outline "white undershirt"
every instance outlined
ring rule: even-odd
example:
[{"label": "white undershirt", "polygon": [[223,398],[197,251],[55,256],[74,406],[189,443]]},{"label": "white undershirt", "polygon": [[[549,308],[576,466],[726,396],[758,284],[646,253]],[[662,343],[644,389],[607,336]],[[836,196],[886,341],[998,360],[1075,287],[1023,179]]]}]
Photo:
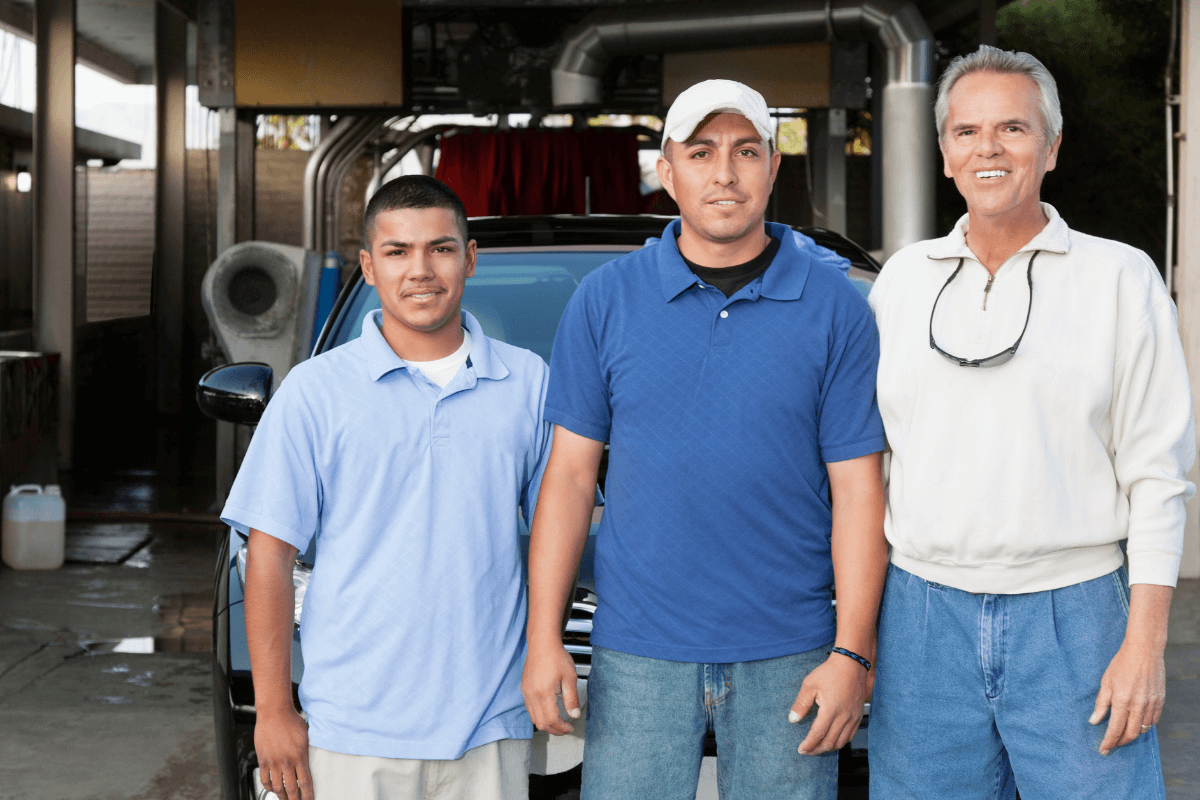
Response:
[{"label": "white undershirt", "polygon": [[409,366],[417,369],[440,388],[444,388],[466,362],[470,353],[472,341],[470,333],[464,328],[463,330],[464,336],[462,344],[455,352],[443,358],[431,361],[405,361]]}]

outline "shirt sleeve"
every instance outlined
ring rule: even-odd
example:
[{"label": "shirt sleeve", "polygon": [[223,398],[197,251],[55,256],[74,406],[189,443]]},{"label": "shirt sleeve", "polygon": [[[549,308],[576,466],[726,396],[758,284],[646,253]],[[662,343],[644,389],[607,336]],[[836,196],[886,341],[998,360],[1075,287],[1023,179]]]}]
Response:
[{"label": "shirt sleeve", "polygon": [[601,362],[598,332],[600,326],[595,318],[597,312],[589,301],[591,283],[586,277],[568,303],[559,324],[552,353],[549,384],[545,409],[546,419],[574,433],[596,441],[608,442],[611,425],[611,397],[607,379]]},{"label": "shirt sleeve", "polygon": [[533,516],[540,490],[540,486],[550,454],[552,443],[553,424],[544,418],[546,392],[548,385],[548,370],[543,370],[542,390],[539,396],[538,423],[537,441],[535,447],[535,467],[531,478],[522,491],[521,502],[522,514],[528,525],[532,525]]},{"label": "shirt sleeve", "polygon": [[1130,582],[1174,586],[1177,580],[1183,547],[1186,502],[1195,492],[1195,486],[1186,477],[1195,459],[1196,443],[1191,388],[1177,325],[1175,309],[1164,288],[1150,283],[1148,299],[1145,289],[1122,286],[1122,294],[1138,302],[1121,301],[1112,409],[1114,470],[1121,491],[1129,500],[1128,554]]},{"label": "shirt sleeve", "polygon": [[841,325],[835,323],[820,401],[818,438],[822,460],[826,463],[844,461],[884,450],[886,446],[875,390],[879,356],[879,342],[877,328],[866,301],[851,287],[852,298],[847,297]]},{"label": "shirt sleeve", "polygon": [[221,520],[246,536],[253,527],[304,552],[319,528],[322,493],[315,460],[314,442],[316,434],[312,417],[293,372],[282,384],[270,401],[255,432],[221,515]]}]

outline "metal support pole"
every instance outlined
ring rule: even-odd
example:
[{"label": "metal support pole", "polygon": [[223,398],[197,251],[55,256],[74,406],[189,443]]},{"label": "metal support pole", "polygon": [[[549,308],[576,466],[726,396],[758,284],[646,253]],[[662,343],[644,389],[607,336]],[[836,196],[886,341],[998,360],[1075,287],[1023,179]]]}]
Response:
[{"label": "metal support pole", "polygon": [[38,0],[34,4],[34,33],[36,48],[36,106],[33,139],[34,216],[34,344],[41,351],[59,353],[58,466],[69,469],[72,464],[74,432],[75,364],[75,120],[76,0]]},{"label": "metal support pole", "polygon": [[237,241],[237,161],[236,157],[237,111],[233,108],[223,108],[218,111],[218,158],[216,228],[216,253],[217,257]]},{"label": "metal support pole", "polygon": [[[253,113],[230,108],[219,110],[218,193],[216,234],[218,255],[236,243],[253,239],[255,234],[254,200],[255,186],[255,149],[257,132]],[[244,451],[248,430],[241,433],[233,423],[218,422],[216,451],[216,498],[218,506],[223,504],[232,485],[239,459],[239,450]]]},{"label": "metal support pole", "polygon": [[218,190],[216,235],[218,255],[237,242],[254,239],[254,193],[256,127],[252,115],[230,108],[219,110]]},{"label": "metal support pole", "polygon": [[884,210],[882,201],[883,195],[882,143],[886,137],[883,125],[884,116],[882,87],[886,84],[886,73],[883,50],[873,47],[873,64],[871,76],[872,94],[870,101],[872,150],[870,158],[870,224],[868,242],[864,243],[868,249],[882,251]]},{"label": "metal support pole", "polygon": [[256,164],[257,114],[253,110],[238,112],[236,123],[236,153],[237,167],[236,190],[237,194],[236,209],[236,242],[253,240],[256,236],[256,218],[255,213],[256,191]]},{"label": "metal support pole", "polygon": [[155,5],[155,69],[157,136],[155,255],[152,304],[157,341],[157,408],[160,413],[177,414],[182,410],[182,378],[184,311],[184,247],[186,164],[186,139],[187,19],[161,2]]},{"label": "metal support pole", "polygon": [[884,139],[880,147],[882,174],[883,240],[884,258],[889,257],[905,245],[934,237],[935,179],[937,167],[937,139],[933,113],[934,89],[932,83],[891,81],[883,89],[883,121]]},{"label": "metal support pole", "polygon": [[813,225],[846,234],[846,158],[845,151],[847,131],[845,109],[815,109],[808,114],[808,150],[811,161],[813,187]]}]

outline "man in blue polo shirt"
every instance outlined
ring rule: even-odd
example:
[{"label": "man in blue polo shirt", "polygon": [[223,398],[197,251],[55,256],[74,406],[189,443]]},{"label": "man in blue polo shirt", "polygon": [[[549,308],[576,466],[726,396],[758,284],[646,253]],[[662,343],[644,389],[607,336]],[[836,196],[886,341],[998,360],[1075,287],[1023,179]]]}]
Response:
[{"label": "man in blue polo shirt", "polygon": [[[465,282],[475,271],[475,241],[468,241],[464,206],[451,190],[432,178],[407,175],[383,186],[366,207],[361,264],[365,281],[376,287],[382,308],[363,320],[362,337],[299,365],[288,374],[263,416],[221,517],[249,537],[245,613],[256,700],[255,744],[263,785],[288,799],[512,800],[527,797],[530,723],[518,688],[524,651],[525,592],[517,525],[518,503],[529,519],[549,448],[550,426],[541,417],[548,368],[538,355],[485,337],[478,322],[459,307]],[[316,558],[300,621],[305,667],[299,693],[308,726],[292,706],[289,658],[293,624],[292,560],[316,538]]]},{"label": "man in blue polo shirt", "polygon": [[[780,160],[767,107],[759,93],[732,81],[705,81],[680,94],[667,115],[658,174],[682,212],[656,243],[602,266],[583,280],[564,314],[554,348],[545,417],[557,426],[530,541],[529,651],[522,687],[535,726],[559,735],[572,729],[556,710],[558,692],[570,717],[578,716],[574,671],[559,636],[560,614],[588,529],[594,483],[605,442],[610,443],[605,510],[595,544],[597,593],[583,778],[583,800],[694,799],[706,730],[716,733],[718,782],[724,798],[835,798],[838,749],[854,735],[869,688],[877,609],[886,567],[880,456],[885,444],[873,392],[879,343],[867,303],[837,267],[797,243],[786,226],[764,223],[765,208]],[[837,620],[829,602],[836,578]]]}]

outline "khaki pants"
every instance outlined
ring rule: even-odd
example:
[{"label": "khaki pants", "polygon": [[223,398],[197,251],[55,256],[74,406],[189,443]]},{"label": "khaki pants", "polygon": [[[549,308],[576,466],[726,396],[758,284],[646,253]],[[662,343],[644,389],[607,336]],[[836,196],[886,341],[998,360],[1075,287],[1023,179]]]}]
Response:
[{"label": "khaki pants", "polygon": [[309,761],[315,800],[527,800],[530,741],[505,739],[489,743],[469,750],[456,760],[399,759],[341,754],[314,747],[309,747]]}]

